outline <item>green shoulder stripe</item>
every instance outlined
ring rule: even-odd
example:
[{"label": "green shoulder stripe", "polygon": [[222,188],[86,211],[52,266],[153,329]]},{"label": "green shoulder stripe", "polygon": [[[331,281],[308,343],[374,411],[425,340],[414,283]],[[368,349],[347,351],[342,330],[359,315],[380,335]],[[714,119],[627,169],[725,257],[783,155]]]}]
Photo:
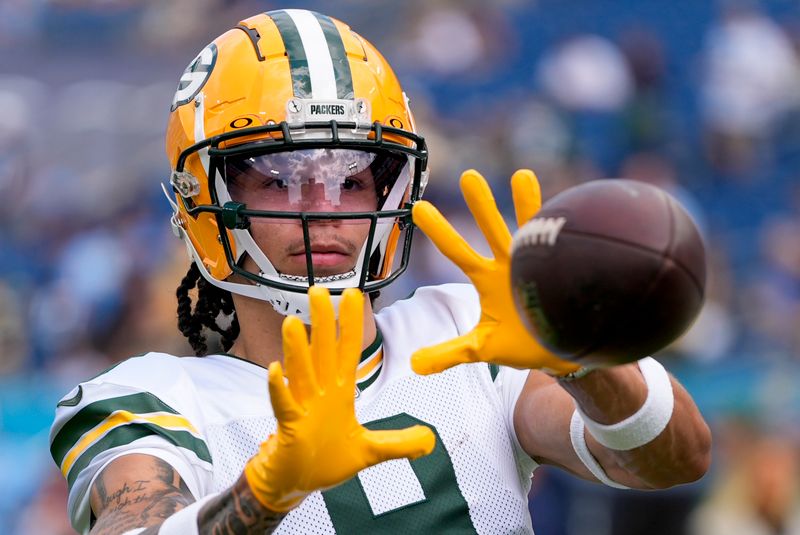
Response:
[{"label": "green shoulder stripe", "polygon": [[201,460],[211,463],[211,455],[205,443],[187,431],[168,430],[151,423],[135,423],[114,428],[82,453],[70,469],[67,478],[67,485],[71,488],[75,480],[80,473],[97,454],[115,447],[126,445],[138,439],[152,435],[162,436],[175,445],[194,451]]},{"label": "green shoulder stripe", "polygon": [[143,392],[124,396],[100,400],[89,404],[79,410],[59,431],[54,438],[51,445],[51,453],[56,464],[60,467],[66,455],[84,434],[103,422],[113,411],[126,410],[135,414],[143,414],[155,412],[165,412],[174,414],[178,413],[151,393]]}]

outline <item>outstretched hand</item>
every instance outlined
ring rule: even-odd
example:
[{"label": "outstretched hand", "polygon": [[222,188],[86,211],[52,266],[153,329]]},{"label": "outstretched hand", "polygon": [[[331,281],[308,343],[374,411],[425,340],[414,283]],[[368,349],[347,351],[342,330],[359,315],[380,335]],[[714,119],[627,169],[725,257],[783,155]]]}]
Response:
[{"label": "outstretched hand", "polygon": [[[558,375],[577,371],[579,365],[559,359],[541,346],[525,327],[515,308],[511,287],[510,266],[512,236],[499,211],[486,180],[476,170],[467,170],[462,175],[460,185],[465,200],[495,257],[488,258],[476,252],[431,203],[422,200],[413,206],[413,219],[439,250],[459,267],[472,282],[479,294],[481,307],[480,321],[472,331],[441,344],[417,350],[412,356],[412,368],[419,374],[436,373],[461,363],[487,362],[524,369],[542,369]],[[536,176],[529,170],[518,170],[511,178],[512,193],[518,227],[536,215],[541,206],[541,192]]]},{"label": "outstretched hand", "polygon": [[274,511],[284,512],[296,507],[309,493],[335,486],[353,477],[361,470],[386,460],[404,457],[412,459],[431,453],[436,443],[432,429],[419,425],[400,430],[373,431],[365,428],[356,420],[354,404],[356,371],[362,344],[364,298],[360,291],[351,288],[344,292],[339,312],[339,335],[337,340],[335,314],[327,289],[315,286],[309,289],[311,309],[311,339],[309,343],[304,324],[300,319],[289,315],[282,324],[285,373],[279,361],[269,365],[269,389],[271,401],[278,423],[277,431],[262,444],[260,450],[246,465],[245,474],[250,487],[262,505]]}]

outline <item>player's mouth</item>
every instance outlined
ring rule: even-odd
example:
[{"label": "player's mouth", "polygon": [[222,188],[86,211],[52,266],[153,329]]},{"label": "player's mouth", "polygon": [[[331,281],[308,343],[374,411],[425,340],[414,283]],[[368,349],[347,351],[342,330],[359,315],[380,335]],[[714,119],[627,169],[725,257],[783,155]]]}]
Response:
[{"label": "player's mouth", "polygon": [[[354,248],[338,242],[322,243],[312,244],[311,249],[311,258],[313,266],[317,275],[328,275],[336,273],[341,273],[352,269]],[[307,261],[305,248],[299,250],[294,250],[289,253],[289,259],[293,267],[305,274]]]}]

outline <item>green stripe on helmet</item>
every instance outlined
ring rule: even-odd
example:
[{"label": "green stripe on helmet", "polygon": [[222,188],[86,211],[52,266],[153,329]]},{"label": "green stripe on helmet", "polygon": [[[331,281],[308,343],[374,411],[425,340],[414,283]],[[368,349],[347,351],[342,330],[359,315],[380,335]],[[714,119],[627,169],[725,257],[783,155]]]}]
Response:
[{"label": "green stripe on helmet", "polygon": [[289,15],[289,14],[282,10],[268,12],[267,15],[272,18],[278,29],[285,47],[289,62],[292,81],[293,95],[299,98],[310,98],[312,94],[311,82],[307,58],[300,35],[294,22]]},{"label": "green stripe on helmet", "polygon": [[321,27],[326,40],[332,61],[334,70],[337,89],[337,97],[340,99],[346,99],[350,100],[354,98],[353,80],[349,63],[342,38],[332,19],[328,16],[313,12],[314,15]]}]

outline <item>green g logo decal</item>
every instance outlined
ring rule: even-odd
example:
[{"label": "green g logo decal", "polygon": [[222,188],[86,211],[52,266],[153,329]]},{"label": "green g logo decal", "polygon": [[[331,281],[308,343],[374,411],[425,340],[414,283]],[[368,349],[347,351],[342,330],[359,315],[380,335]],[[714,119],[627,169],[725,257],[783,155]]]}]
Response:
[{"label": "green g logo decal", "polygon": [[217,56],[217,48],[215,44],[211,43],[201,51],[198,55],[187,67],[181,77],[171,107],[172,112],[178,107],[191,101],[202,88],[210,76],[215,64]]}]

